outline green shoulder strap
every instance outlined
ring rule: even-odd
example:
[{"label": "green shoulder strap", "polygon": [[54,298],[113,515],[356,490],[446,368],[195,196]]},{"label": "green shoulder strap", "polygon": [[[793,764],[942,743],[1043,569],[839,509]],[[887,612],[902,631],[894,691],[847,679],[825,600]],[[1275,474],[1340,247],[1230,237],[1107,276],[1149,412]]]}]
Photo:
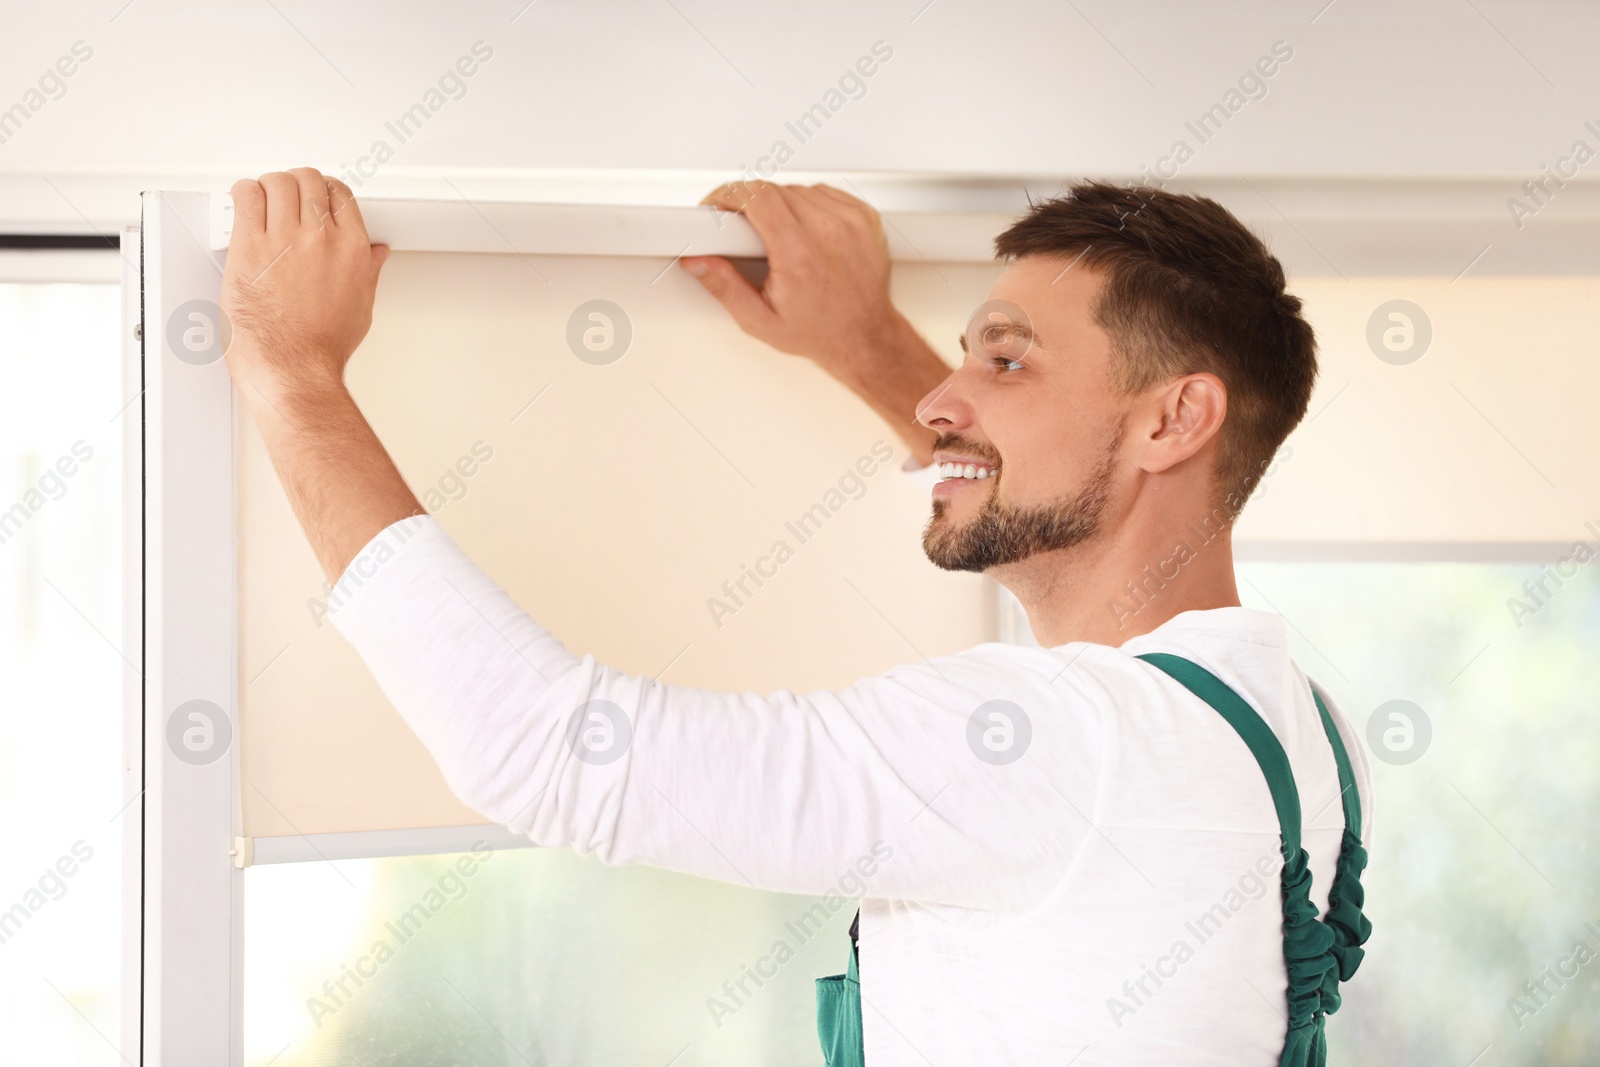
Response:
[{"label": "green shoulder strap", "polygon": [[1350,978],[1359,964],[1371,926],[1362,913],[1363,896],[1359,878],[1367,857],[1359,839],[1360,805],[1348,754],[1320,695],[1311,690],[1335,757],[1346,823],[1334,880],[1330,888],[1328,920],[1323,921],[1309,898],[1312,880],[1308,855],[1301,844],[1302,818],[1298,794],[1286,753],[1266,722],[1232,689],[1200,665],[1172,654],[1150,653],[1137,657],[1162,670],[1212,707],[1233,727],[1259,763],[1279,816],[1284,863],[1281,879],[1285,960],[1287,975],[1288,1028],[1279,1067],[1323,1067],[1326,1062],[1325,1016],[1340,1006],[1339,982]]},{"label": "green shoulder strap", "polygon": [[1216,710],[1237,732],[1257,761],[1267,782],[1278,815],[1286,858],[1301,848],[1301,808],[1289,761],[1281,744],[1266,722],[1237,693],[1206,669],[1187,659],[1166,653],[1148,653],[1137,657],[1158,667]]},{"label": "green shoulder strap", "polygon": [[1362,819],[1359,794],[1346,748],[1321,697],[1313,687],[1313,694],[1337,764],[1345,822],[1337,864],[1328,899],[1328,911],[1323,921],[1336,935],[1332,951],[1337,964],[1336,972],[1325,976],[1322,997],[1324,1011],[1335,1012],[1342,1002],[1337,983],[1350,980],[1364,958],[1363,946],[1370,936],[1373,925],[1364,915],[1364,889],[1359,878],[1369,859],[1361,839]]},{"label": "green shoulder strap", "polygon": [[1325,733],[1334,752],[1341,792],[1341,797],[1347,830],[1359,839],[1361,832],[1361,814],[1359,794],[1356,785],[1350,760],[1341,736],[1328,711],[1321,696],[1313,685],[1312,691]]}]

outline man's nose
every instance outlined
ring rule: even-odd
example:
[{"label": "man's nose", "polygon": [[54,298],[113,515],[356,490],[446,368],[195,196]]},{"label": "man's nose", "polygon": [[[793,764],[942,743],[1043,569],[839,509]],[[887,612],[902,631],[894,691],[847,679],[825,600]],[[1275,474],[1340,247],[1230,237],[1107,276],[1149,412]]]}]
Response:
[{"label": "man's nose", "polygon": [[960,391],[960,371],[956,370],[949,375],[942,382],[919,401],[916,409],[918,422],[926,427],[942,433],[961,430],[971,424],[970,406]]}]

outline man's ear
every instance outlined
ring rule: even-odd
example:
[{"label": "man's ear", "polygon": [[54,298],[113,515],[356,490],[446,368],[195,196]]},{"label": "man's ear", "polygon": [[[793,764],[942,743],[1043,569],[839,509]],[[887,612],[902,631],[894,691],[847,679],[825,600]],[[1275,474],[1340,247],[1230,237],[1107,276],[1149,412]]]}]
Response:
[{"label": "man's ear", "polygon": [[1226,388],[1219,377],[1204,371],[1181,376],[1152,392],[1147,421],[1150,431],[1140,450],[1143,456],[1140,466],[1149,473],[1164,471],[1201,451],[1219,433],[1227,411]]}]

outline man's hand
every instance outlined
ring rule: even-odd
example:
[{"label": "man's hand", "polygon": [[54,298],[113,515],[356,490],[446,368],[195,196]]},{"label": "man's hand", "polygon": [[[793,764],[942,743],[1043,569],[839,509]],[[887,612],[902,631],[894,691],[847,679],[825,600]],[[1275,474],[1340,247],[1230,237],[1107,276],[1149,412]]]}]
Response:
[{"label": "man's hand", "polygon": [[280,480],[328,579],[337,581],[362,547],[392,522],[424,512],[343,385],[344,367],[370,327],[377,279],[389,249],[371,245],[350,189],[308,167],[234,184],[235,221],[222,284],[222,308],[231,321],[232,339],[225,356],[228,368],[256,422]]},{"label": "man's hand", "polygon": [[340,388],[346,363],[369,329],[378,275],[389,253],[386,245],[371,246],[359,208],[347,186],[308,167],[239,181],[233,186],[234,224],[222,285],[222,307],[232,325],[232,341],[226,355],[228,367],[252,407],[263,399],[271,402],[289,393]]},{"label": "man's hand", "polygon": [[879,214],[867,203],[829,186],[784,186],[763,182],[739,182],[717,188],[703,202],[744,214],[765,244],[770,272],[762,289],[756,291],[724,258],[687,256],[681,263],[726,307],[743,331],[784,352],[809,358],[862,397],[885,418],[924,464],[929,461],[934,433],[915,422],[916,403],[949,375],[949,369],[891,304],[889,293],[889,257]]}]

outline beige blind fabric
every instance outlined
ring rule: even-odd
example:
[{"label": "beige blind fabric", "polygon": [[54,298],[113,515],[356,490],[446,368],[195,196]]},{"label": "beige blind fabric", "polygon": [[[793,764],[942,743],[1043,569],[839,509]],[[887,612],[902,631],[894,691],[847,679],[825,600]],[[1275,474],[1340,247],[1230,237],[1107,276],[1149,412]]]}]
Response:
[{"label": "beige blind fabric", "polygon": [[[1600,387],[1600,349],[1592,326],[1600,279],[1585,277],[1468,277],[1459,278],[1314,278],[1290,286],[1305,301],[1320,342],[1321,375],[1305,421],[1288,440],[1292,450],[1264,481],[1238,522],[1237,541],[1259,545],[1302,541],[1466,546],[1526,542],[1570,543],[1600,538],[1584,524],[1600,525],[1600,468],[1589,440],[1590,399]],[[1432,334],[1425,352],[1412,363],[1394,364],[1377,357],[1368,337],[1374,314],[1399,299],[1421,308]],[[1387,312],[1379,316],[1386,328],[1403,329]]]},{"label": "beige blind fabric", "polygon": [[[918,540],[929,509],[926,491],[898,471],[906,453],[889,427],[815,367],[747,339],[693,280],[663,259],[400,253],[386,267],[372,331],[351,367],[352,388],[413,488],[470,555],[572,650],[669,683],[767,691],[839,687],[899,663],[958,650],[993,637],[993,606],[983,578],[942,573],[925,560]],[[484,820],[454,799],[423,750],[322,612],[323,581],[251,425],[238,426],[238,478],[241,791],[246,835],[265,836],[471,824]],[[895,292],[908,314],[954,358],[956,337],[998,272],[992,265],[898,265]],[[623,308],[633,331],[625,355],[607,366],[584,362],[567,346],[568,321],[576,308],[599,298]]]},{"label": "beige blind fabric", "polygon": [[[905,453],[888,426],[814,367],[746,339],[693,281],[663,259],[404,253],[387,265],[372,333],[351,368],[352,387],[413,487],[468,552],[571,649],[670,683],[765,690],[837,687],[900,662],[954,651],[995,637],[994,599],[982,578],[936,571],[917,543],[929,509],[925,492],[898,472]],[[1600,287],[1594,278],[1483,278],[1305,279],[1295,284],[1319,333],[1323,371],[1310,411],[1240,519],[1236,540],[1255,547],[1298,542],[1461,544],[1595,540],[1583,523],[1600,523],[1600,477],[1584,431],[1600,374],[1591,327]],[[251,426],[238,427],[240,741],[245,833],[263,836],[446,826],[482,821],[452,797],[423,750],[325,619],[323,582]],[[998,273],[993,265],[896,264],[895,300],[953,362],[957,334]],[[597,299],[622,307],[632,328],[626,354],[607,366],[578,359],[566,340],[573,310]],[[1415,362],[1380,359],[1368,337],[1374,312],[1400,298],[1423,310],[1432,339]]]}]

